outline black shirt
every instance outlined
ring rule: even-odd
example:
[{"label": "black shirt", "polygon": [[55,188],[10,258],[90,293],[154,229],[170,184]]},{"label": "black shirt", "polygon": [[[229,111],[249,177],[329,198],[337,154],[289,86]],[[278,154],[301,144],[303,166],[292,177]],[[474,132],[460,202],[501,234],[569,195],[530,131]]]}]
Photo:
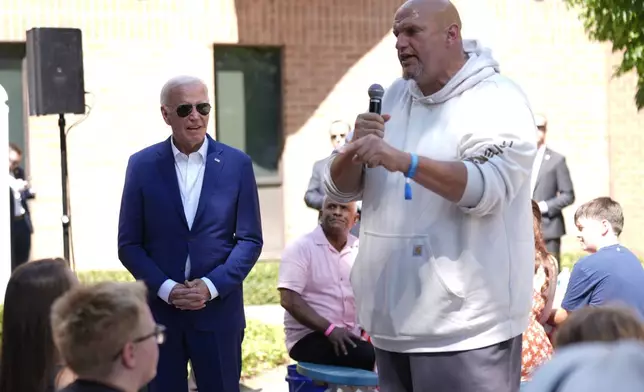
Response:
[{"label": "black shirt", "polygon": [[59,392],[125,392],[116,388],[98,382],[78,379],[74,382],[63,389]]}]

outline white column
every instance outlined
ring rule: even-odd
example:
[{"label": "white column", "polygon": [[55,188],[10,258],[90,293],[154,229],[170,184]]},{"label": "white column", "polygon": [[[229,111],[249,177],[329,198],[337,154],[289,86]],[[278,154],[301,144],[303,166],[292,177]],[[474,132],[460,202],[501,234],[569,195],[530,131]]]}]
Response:
[{"label": "white column", "polygon": [[[0,186],[0,303],[4,302],[5,291],[11,271],[11,261],[10,220],[9,196],[8,166],[4,166],[7,171],[0,178],[5,178],[0,183],[5,185]],[[0,85],[0,165],[8,165],[9,124],[9,117],[8,94],[2,85]]]}]

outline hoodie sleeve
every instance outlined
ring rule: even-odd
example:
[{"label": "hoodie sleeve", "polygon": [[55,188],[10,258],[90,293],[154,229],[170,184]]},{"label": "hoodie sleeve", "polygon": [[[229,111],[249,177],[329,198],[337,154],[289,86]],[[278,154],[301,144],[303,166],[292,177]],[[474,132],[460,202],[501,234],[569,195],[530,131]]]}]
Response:
[{"label": "hoodie sleeve", "polygon": [[532,112],[526,98],[518,88],[508,81],[504,83],[486,82],[484,87],[471,92],[466,102],[468,115],[461,118],[459,126],[464,129],[459,144],[459,156],[468,168],[468,180],[462,200],[458,204],[463,211],[472,215],[481,216],[496,213],[512,202],[522,186],[529,182],[536,151],[536,129]]}]

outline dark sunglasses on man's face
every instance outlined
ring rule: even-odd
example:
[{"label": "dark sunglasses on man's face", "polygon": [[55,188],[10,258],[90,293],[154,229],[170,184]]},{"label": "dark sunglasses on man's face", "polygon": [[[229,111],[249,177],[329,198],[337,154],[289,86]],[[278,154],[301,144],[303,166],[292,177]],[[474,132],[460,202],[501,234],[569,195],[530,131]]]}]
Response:
[{"label": "dark sunglasses on man's face", "polygon": [[176,111],[177,115],[182,118],[189,116],[192,112],[195,107],[197,111],[201,115],[205,116],[209,114],[212,106],[208,103],[200,103],[195,105],[189,104],[184,104],[177,106]]},{"label": "dark sunglasses on man's face", "polygon": [[331,140],[341,140],[345,138],[346,136],[346,134],[333,134],[331,135],[330,136]]}]

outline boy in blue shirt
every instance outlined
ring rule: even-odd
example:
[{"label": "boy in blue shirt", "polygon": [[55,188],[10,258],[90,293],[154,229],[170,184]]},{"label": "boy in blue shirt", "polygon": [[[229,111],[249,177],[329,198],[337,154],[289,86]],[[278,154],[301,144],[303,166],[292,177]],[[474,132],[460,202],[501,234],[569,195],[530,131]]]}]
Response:
[{"label": "boy in blue shirt", "polygon": [[551,320],[555,326],[565,321],[570,312],[586,306],[615,305],[625,306],[633,310],[644,320],[644,269],[635,255],[625,247],[619,244],[618,238],[622,231],[624,219],[621,207],[617,202],[608,197],[601,197],[590,201],[579,207],[574,216],[575,224],[579,231],[578,235],[582,248],[591,254],[579,260],[574,266],[560,309],[553,310]]}]

